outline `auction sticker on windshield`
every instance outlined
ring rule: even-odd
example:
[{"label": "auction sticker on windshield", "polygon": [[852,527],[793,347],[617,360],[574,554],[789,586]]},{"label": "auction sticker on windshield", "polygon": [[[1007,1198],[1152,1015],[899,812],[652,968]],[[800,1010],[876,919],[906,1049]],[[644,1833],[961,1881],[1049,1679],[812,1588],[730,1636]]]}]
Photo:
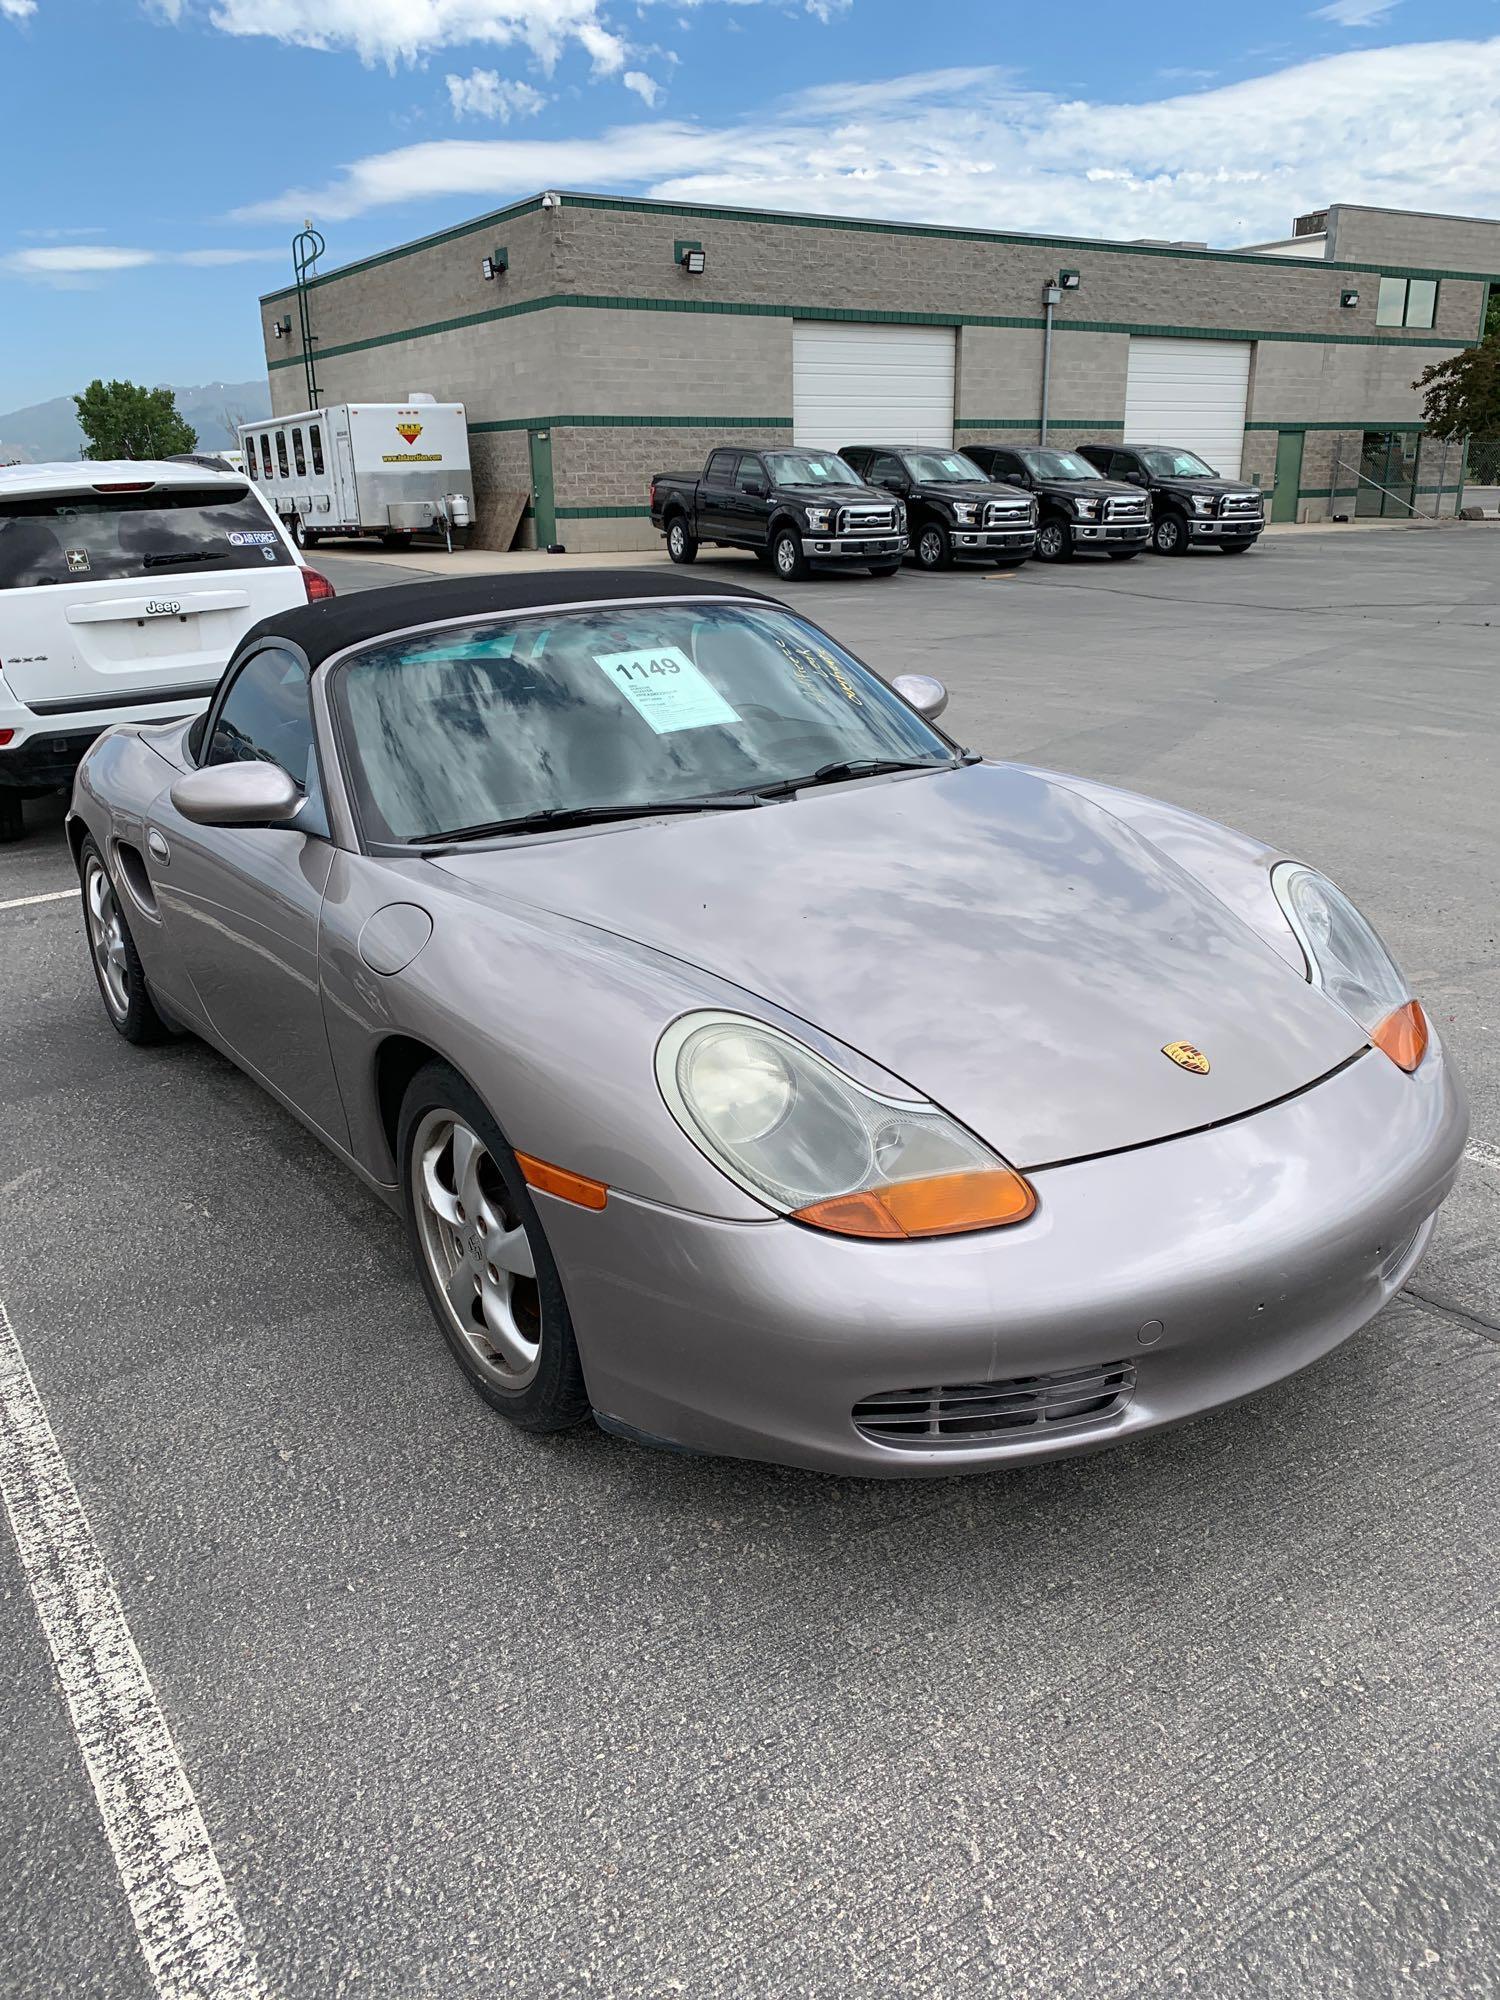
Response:
[{"label": "auction sticker on windshield", "polygon": [[598,666],[621,691],[656,733],[663,734],[685,729],[738,722],[741,718],[679,647],[667,646],[593,656]]}]

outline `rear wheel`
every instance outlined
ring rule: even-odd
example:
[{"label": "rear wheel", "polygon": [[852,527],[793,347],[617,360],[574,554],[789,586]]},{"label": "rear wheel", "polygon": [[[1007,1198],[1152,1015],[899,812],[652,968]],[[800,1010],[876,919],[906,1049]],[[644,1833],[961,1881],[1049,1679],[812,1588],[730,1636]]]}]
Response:
[{"label": "rear wheel", "polygon": [[676,564],[691,564],[698,554],[698,542],[690,532],[685,518],[677,514],[668,524],[666,538],[669,557]]},{"label": "rear wheel", "polygon": [[1039,527],[1035,551],[1037,558],[1045,562],[1056,562],[1065,560],[1071,556],[1073,549],[1071,527],[1057,515],[1044,520]]},{"label": "rear wheel", "polygon": [[152,1002],[140,958],[100,851],[91,838],[83,843],[80,858],[84,916],[91,961],[105,1008],[112,1025],[122,1037],[133,1044],[145,1045],[168,1039],[170,1031]]},{"label": "rear wheel", "polygon": [[1164,556],[1178,556],[1187,554],[1189,543],[1185,520],[1181,515],[1168,511],[1162,513],[1155,521],[1152,532],[1152,544],[1157,553]]},{"label": "rear wheel", "polygon": [[21,793],[6,786],[0,786],[0,843],[14,842],[24,837],[25,828]]},{"label": "rear wheel", "polygon": [[949,567],[953,560],[951,541],[946,529],[938,522],[928,522],[919,532],[915,546],[915,552],[918,564],[925,571],[936,571]]},{"label": "rear wheel", "polygon": [[480,1098],[449,1065],[434,1061],[416,1075],[402,1104],[398,1136],[398,1155],[407,1215],[420,1276],[430,1305],[465,1374],[483,1398],[525,1430],[544,1433],[568,1428],[583,1420],[590,1406],[561,1280],[531,1195],[508,1143]]},{"label": "rear wheel", "polygon": [[808,565],[802,551],[800,539],[791,528],[783,527],[773,535],[771,546],[772,564],[779,578],[784,581],[800,580],[808,576]]}]

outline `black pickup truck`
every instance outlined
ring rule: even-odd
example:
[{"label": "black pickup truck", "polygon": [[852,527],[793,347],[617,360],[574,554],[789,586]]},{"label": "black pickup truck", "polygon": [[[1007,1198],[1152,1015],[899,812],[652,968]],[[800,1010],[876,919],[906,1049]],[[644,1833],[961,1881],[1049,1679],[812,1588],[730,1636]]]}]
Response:
[{"label": "black pickup truck", "polygon": [[962,452],[937,448],[882,445],[845,445],[839,454],[863,479],[900,497],[907,509],[909,539],[919,567],[926,570],[946,569],[956,560],[984,560],[1006,569],[1018,567],[1035,551],[1037,512],[1035,502],[992,480]]},{"label": "black pickup truck", "polygon": [[1193,546],[1211,546],[1231,554],[1245,552],[1258,538],[1265,526],[1263,493],[1243,481],[1223,479],[1193,451],[1166,446],[1105,443],[1081,445],[1080,453],[1111,479],[1125,481],[1148,494],[1152,511],[1152,545],[1161,555],[1186,555]]},{"label": "black pickup truck", "polygon": [[886,491],[867,485],[837,454],[803,449],[760,451],[719,448],[709,454],[702,476],[664,472],[651,479],[650,519],[665,535],[671,560],[690,564],[704,543],[752,550],[786,581],[804,577],[813,566],[864,567],[877,576],[896,575],[908,547],[904,505]]},{"label": "black pickup truck", "polygon": [[1033,492],[1039,509],[1036,555],[1043,561],[1063,561],[1081,549],[1102,552],[1115,559],[1129,559],[1148,547],[1150,531],[1149,503],[1136,486],[1103,478],[1095,466],[1075,451],[1046,446],[965,445],[965,453],[991,477]]}]

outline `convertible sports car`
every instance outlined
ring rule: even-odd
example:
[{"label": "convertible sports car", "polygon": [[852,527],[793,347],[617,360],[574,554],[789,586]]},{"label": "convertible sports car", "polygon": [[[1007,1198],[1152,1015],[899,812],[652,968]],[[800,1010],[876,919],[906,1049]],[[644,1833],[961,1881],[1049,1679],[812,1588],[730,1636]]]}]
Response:
[{"label": "convertible sports car", "polygon": [[406,1217],[432,1311],[476,1388],[526,1429],[559,1430],[586,1417],[642,1441],[864,1474],[943,1473],[1098,1447],[1244,1396],[1319,1357],[1368,1321],[1413,1272],[1457,1170],[1468,1122],[1461,1090],[1420,1005],[1369,924],[1311,867],[1188,813],[1095,783],[980,758],[934,727],[946,693],[924,676],[884,682],[796,611],[731,585],[635,570],[501,577],[374,591],[272,616],[244,637],[204,717],[109,730],[81,764],[69,822],[93,963],[108,1016],[127,1041],[192,1030],[254,1076]]}]

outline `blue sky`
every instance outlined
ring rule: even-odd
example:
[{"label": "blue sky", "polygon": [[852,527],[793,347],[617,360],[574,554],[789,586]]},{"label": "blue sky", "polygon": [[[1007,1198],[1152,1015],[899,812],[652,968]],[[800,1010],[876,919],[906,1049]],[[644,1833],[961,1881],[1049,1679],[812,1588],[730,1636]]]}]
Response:
[{"label": "blue sky", "polygon": [[1334,198],[1500,216],[1500,0],[1256,0],[1254,5],[949,0],[924,8],[905,0],[0,0],[0,58],[7,87],[0,160],[9,197],[0,224],[0,410],[74,390],[96,374],[188,383],[262,373],[254,299],[288,274],[288,239],[305,213],[325,228],[333,264],[553,185],[1061,233],[1243,242],[1284,234],[1294,213]]}]

